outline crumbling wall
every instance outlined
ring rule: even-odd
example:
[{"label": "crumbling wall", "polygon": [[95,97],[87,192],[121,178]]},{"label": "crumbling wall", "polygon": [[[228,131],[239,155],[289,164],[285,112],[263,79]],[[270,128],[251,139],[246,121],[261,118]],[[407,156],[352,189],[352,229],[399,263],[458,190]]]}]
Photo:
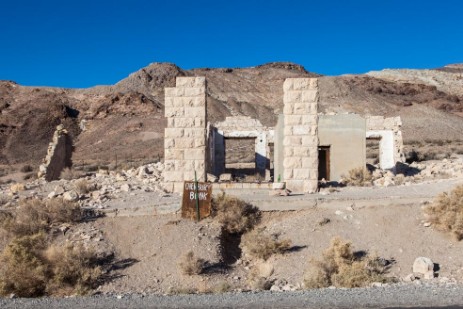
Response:
[{"label": "crumbling wall", "polygon": [[283,144],[284,146],[283,173],[287,188],[295,192],[312,193],[316,192],[318,188],[318,117],[317,113],[319,97],[318,90],[318,79],[314,78],[287,78],[284,83],[284,137]]},{"label": "crumbling wall", "polygon": [[268,143],[273,141],[273,130],[270,130],[262,125],[258,120],[247,116],[234,116],[232,117],[228,117],[222,122],[218,123],[214,126],[216,129],[214,139],[215,140],[214,147],[215,151],[214,152],[215,159],[213,173],[217,176],[224,172],[225,162],[225,138],[255,138],[255,163],[256,171],[267,178],[268,181],[271,175],[267,169],[269,158],[269,150]]},{"label": "crumbling wall", "polygon": [[164,147],[165,151],[164,188],[170,192],[182,192],[183,186],[183,181],[189,181],[194,180],[196,170],[198,181],[206,181],[206,82],[205,77],[176,77],[176,87],[172,88],[165,88],[165,116],[167,119],[167,126],[165,129]]},{"label": "crumbling wall", "polygon": [[47,155],[42,165],[40,165],[38,175],[39,178],[44,177],[46,181],[59,180],[62,170],[67,167],[69,168],[72,167],[72,159],[73,145],[72,140],[66,129],[64,129],[63,125],[58,125],[54,133],[52,140],[49,145],[47,152]]},{"label": "crumbling wall", "polygon": [[383,169],[394,169],[397,162],[405,162],[405,158],[403,150],[403,139],[401,130],[402,122],[400,116],[387,118],[380,116],[370,116],[366,118],[367,134],[367,138],[381,138],[380,145],[380,167]]}]

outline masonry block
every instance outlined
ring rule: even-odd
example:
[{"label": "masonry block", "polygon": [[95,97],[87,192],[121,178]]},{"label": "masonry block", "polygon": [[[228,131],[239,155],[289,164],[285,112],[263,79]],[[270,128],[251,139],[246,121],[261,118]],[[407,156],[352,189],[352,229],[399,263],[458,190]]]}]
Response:
[{"label": "masonry block", "polygon": [[184,129],[182,128],[165,128],[165,138],[180,138],[184,136]]},{"label": "masonry block", "polygon": [[[284,92],[284,106],[283,110],[285,115],[284,120],[284,134],[283,143],[284,147],[283,154],[283,173],[287,188],[295,192],[313,192],[313,185],[315,182],[315,190],[318,184],[318,141],[317,130],[318,122],[317,109],[319,97],[318,94],[318,84],[316,79],[304,78],[293,78],[291,79],[286,79],[283,86]],[[316,156],[311,156],[312,152],[316,152]],[[315,173],[311,171],[315,168]]]}]

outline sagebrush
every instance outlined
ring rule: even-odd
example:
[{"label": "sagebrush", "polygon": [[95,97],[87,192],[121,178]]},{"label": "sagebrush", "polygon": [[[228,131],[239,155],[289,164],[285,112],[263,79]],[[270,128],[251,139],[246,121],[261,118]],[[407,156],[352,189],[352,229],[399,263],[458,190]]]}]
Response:
[{"label": "sagebrush", "polygon": [[212,202],[213,216],[216,217],[226,231],[233,234],[238,234],[243,233],[253,228],[259,221],[261,215],[259,209],[244,201],[236,197],[225,195],[227,194],[223,193],[213,198]]},{"label": "sagebrush", "polygon": [[353,252],[351,243],[336,237],[331,240],[330,246],[323,254],[320,260],[311,260],[310,265],[304,279],[304,284],[306,288],[322,288],[331,286],[348,288],[363,287],[373,282],[389,282],[394,280],[385,276],[387,269],[386,264],[376,257],[372,257],[367,255],[363,257],[358,256]]},{"label": "sagebrush", "polygon": [[68,167],[67,167],[63,169],[60,175],[60,179],[66,180],[70,180],[75,179],[82,177],[82,173],[78,171]]},{"label": "sagebrush", "polygon": [[368,186],[372,185],[373,178],[371,173],[365,168],[363,168],[359,167],[361,168],[357,168],[351,169],[348,173],[348,175],[343,175],[342,178],[345,184],[351,186]]},{"label": "sagebrush", "polygon": [[450,193],[445,192],[439,195],[431,205],[425,208],[425,214],[429,216],[429,220],[436,229],[452,234],[458,240],[463,240],[463,185],[455,187]]},{"label": "sagebrush", "polygon": [[242,236],[242,240],[240,246],[244,252],[254,257],[266,260],[274,254],[281,254],[289,250],[291,247],[292,242],[289,239],[279,240],[279,234],[275,233],[269,233],[263,228],[259,228],[251,231],[247,233]]},{"label": "sagebrush", "polygon": [[206,264],[205,260],[201,258],[196,257],[192,251],[188,251],[184,256],[182,256],[178,264],[178,266],[182,273],[186,275],[198,275],[202,273]]},{"label": "sagebrush", "polygon": [[40,232],[46,232],[54,225],[65,223],[72,223],[80,221],[82,219],[82,215],[80,207],[77,203],[66,201],[60,198],[56,198],[54,199],[45,200],[39,199],[29,199],[20,201],[18,208],[12,212],[4,212],[0,217],[0,227],[7,231],[7,232],[16,236],[23,236],[36,234]]},{"label": "sagebrush", "polygon": [[96,287],[102,273],[98,265],[98,261],[94,253],[79,247],[67,246],[63,247],[51,246],[44,232],[32,235],[17,237],[10,242],[3,251],[0,257],[0,294],[5,296],[12,294],[21,297],[34,297],[46,295],[60,295],[83,294]]}]

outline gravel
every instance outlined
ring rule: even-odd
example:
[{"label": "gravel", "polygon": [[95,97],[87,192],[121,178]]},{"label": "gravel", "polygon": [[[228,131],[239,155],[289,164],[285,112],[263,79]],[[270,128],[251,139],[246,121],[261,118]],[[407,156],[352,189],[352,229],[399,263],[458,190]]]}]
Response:
[{"label": "gravel", "polygon": [[170,296],[137,294],[111,295],[102,295],[87,297],[53,298],[26,299],[16,298],[0,299],[0,308],[99,308],[233,308],[398,308],[402,307],[413,308],[441,307],[448,308],[463,308],[463,285],[457,284],[450,285],[426,284],[400,284],[370,288],[346,289],[324,289],[290,292],[253,292],[191,295],[176,295]]}]

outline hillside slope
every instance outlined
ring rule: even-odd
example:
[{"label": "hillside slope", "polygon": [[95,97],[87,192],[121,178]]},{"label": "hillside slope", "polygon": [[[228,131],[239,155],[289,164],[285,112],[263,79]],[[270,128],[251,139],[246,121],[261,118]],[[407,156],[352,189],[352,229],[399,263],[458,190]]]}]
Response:
[{"label": "hillside slope", "polygon": [[37,166],[44,156],[55,126],[63,122],[74,137],[76,149],[73,159],[77,163],[91,164],[137,160],[154,160],[163,157],[163,132],[166,122],[163,116],[164,102],[164,87],[174,87],[176,76],[206,76],[208,84],[207,92],[208,118],[213,123],[232,115],[245,115],[257,118],[266,126],[275,126],[277,113],[281,113],[283,105],[283,81],[289,77],[320,77],[320,112],[354,112],[365,115],[403,116],[405,139],[459,139],[463,130],[463,122],[460,116],[463,107],[463,99],[458,78],[459,66],[451,66],[437,70],[424,70],[412,74],[430,76],[434,74],[439,86],[415,77],[402,80],[383,73],[370,73],[366,75],[350,75],[327,77],[308,72],[300,65],[289,63],[273,63],[247,68],[202,69],[184,70],[171,63],[153,63],[111,86],[99,86],[86,89],[68,89],[44,87],[25,87],[9,81],[0,81],[0,165],[29,164]]}]

